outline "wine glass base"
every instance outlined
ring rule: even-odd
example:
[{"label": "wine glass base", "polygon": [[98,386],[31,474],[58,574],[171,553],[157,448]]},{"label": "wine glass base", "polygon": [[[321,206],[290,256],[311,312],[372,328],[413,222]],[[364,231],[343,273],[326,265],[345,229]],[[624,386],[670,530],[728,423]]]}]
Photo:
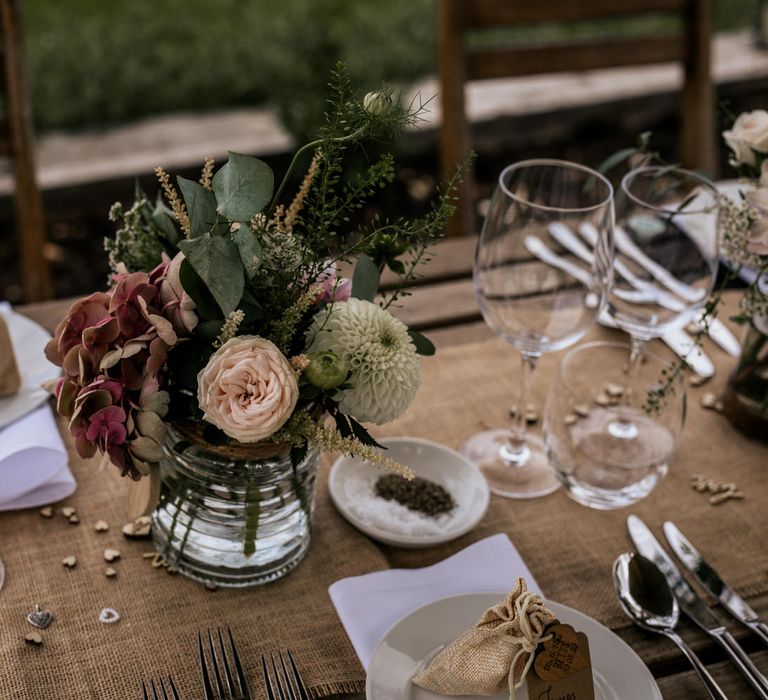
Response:
[{"label": "wine glass base", "polygon": [[528,435],[526,439],[527,448],[524,461],[517,464],[508,459],[511,434],[508,430],[496,429],[473,435],[461,448],[462,454],[475,463],[484,475],[492,493],[507,498],[522,499],[535,498],[550,494],[559,488],[561,484],[553,468],[550,466],[542,440],[534,435]]}]

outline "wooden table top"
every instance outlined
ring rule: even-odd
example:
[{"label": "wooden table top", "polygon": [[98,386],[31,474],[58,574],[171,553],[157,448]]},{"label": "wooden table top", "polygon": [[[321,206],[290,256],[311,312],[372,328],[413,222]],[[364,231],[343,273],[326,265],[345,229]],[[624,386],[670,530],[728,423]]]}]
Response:
[{"label": "wooden table top", "polygon": [[[471,275],[476,237],[445,240],[437,246],[435,257],[425,269],[429,275],[414,284],[411,295],[403,299],[401,305],[392,311],[411,328],[426,332],[438,348],[491,338],[493,334],[484,323],[475,299]],[[669,661],[652,667],[651,671],[657,679],[664,698],[686,700],[705,697],[706,693],[698,678],[680,654],[672,654]],[[696,641],[696,648],[725,692],[731,697],[753,697],[753,692],[718,647],[702,635]],[[72,300],[58,300],[19,307],[18,311],[35,320],[51,332],[62,317]],[[768,651],[754,635],[744,634],[743,644],[757,666],[768,675]],[[768,594],[749,598],[750,603],[764,619],[768,619]],[[382,280],[383,288],[392,283],[392,279],[385,274]],[[660,637],[658,644],[671,644]]]}]

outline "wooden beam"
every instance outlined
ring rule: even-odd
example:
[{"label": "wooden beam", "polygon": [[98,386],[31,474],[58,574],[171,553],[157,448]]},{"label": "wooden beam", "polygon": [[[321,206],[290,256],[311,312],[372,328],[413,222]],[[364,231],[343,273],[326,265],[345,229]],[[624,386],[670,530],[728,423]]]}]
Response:
[{"label": "wooden beam", "polygon": [[681,98],[681,144],[680,155],[682,163],[690,168],[699,169],[714,177],[719,176],[716,171],[718,162],[715,131],[715,100],[711,72],[712,4],[711,0],[688,0],[685,19],[686,33],[685,49],[683,61],[685,78]]},{"label": "wooden beam", "polygon": [[467,78],[478,80],[527,75],[601,69],[625,66],[683,61],[686,51],[685,38],[678,34],[668,36],[614,41],[586,42],[553,46],[476,51],[467,53]]},{"label": "wooden beam", "polygon": [[15,184],[14,201],[24,297],[29,302],[49,299],[52,295],[52,285],[47,261],[44,256],[45,228],[41,195],[37,184],[35,171],[31,119],[25,75],[21,25],[17,0],[0,0],[0,25],[4,57],[2,84],[8,123],[9,150],[12,161]]},{"label": "wooden beam", "polygon": [[11,154],[10,147],[10,141],[8,133],[8,120],[4,118],[0,117],[0,156],[7,157]]},{"label": "wooden beam", "polygon": [[498,27],[506,25],[572,21],[620,16],[653,12],[674,12],[683,10],[686,0],[467,0],[466,5],[465,24],[466,28]]},{"label": "wooden beam", "polygon": [[[453,173],[457,163],[463,162],[470,150],[469,126],[465,115],[465,101],[464,86],[466,79],[464,57],[464,21],[463,14],[466,4],[461,0],[439,0],[437,9],[438,57],[442,119],[440,130],[440,161],[441,177],[444,183]],[[457,210],[448,226],[447,235],[456,236],[475,231],[473,184],[472,172],[468,172],[457,190]]]}]

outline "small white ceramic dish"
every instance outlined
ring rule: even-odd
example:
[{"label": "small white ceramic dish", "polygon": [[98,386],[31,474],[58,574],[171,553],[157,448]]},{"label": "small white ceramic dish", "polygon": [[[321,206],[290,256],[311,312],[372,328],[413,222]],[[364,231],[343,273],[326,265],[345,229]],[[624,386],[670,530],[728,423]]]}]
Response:
[{"label": "small white ceramic dish", "polygon": [[49,398],[49,393],[41,388],[41,384],[57,378],[60,374],[61,370],[46,359],[43,349],[51,337],[49,333],[35,322],[6,308],[0,310],[7,324],[22,380],[21,390],[13,396],[0,398],[0,429],[25,415],[39,406]]},{"label": "small white ceramic dish", "polygon": [[[427,665],[435,655],[477,621],[485,610],[505,597],[506,592],[465,594],[441,599],[420,608],[405,616],[388,631],[375,651],[368,668],[366,682],[366,700],[437,700],[444,697],[413,685],[410,680]],[[561,621],[586,634],[589,640],[596,700],[661,700],[661,693],[649,670],[633,650],[610,630],[591,618],[569,607],[548,601],[547,605]],[[527,698],[527,689],[525,685],[516,692],[516,699]],[[488,700],[488,696],[461,696],[467,700]],[[497,700],[508,700],[508,691],[493,697]]]},{"label": "small white ceramic dish", "polygon": [[[408,437],[383,438],[379,442],[387,448],[387,456],[413,469],[417,476],[436,482],[445,488],[458,504],[454,511],[438,520],[440,528],[425,520],[423,529],[418,524],[406,534],[380,516],[372,523],[361,510],[360,492],[373,495],[373,483],[384,471],[381,467],[353,457],[343,456],[336,460],[330,472],[329,489],[332,501],[341,514],[353,525],[372,538],[383,543],[408,548],[418,548],[432,546],[452,540],[470,531],[484,517],[489,501],[489,491],[485,480],[478,468],[456,451],[444,446],[424,439]],[[392,503],[377,498],[383,505]],[[394,505],[399,509],[405,510],[404,506]]]}]

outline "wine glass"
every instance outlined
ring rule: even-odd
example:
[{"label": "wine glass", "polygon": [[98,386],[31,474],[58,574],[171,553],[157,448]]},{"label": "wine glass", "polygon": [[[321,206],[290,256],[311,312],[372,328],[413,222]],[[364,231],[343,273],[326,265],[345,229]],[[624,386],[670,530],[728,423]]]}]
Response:
[{"label": "wine glass", "polygon": [[[713,183],[698,173],[672,166],[644,166],[626,173],[616,197],[616,256],[613,281],[606,311],[613,323],[631,335],[631,348],[623,398],[624,416],[611,423],[607,428],[613,437],[629,440],[643,439],[631,414],[637,413],[632,389],[646,343],[651,339],[680,328],[699,317],[716,282],[718,262],[718,218],[719,195]],[[589,232],[582,230],[582,234],[589,238]]]},{"label": "wine glass", "polygon": [[[511,498],[532,498],[550,493],[560,486],[554,471],[549,465],[542,440],[526,433],[526,407],[531,376],[541,353],[560,350],[577,342],[593,324],[604,306],[612,274],[614,210],[612,186],[603,176],[581,165],[557,160],[529,160],[508,166],[500,175],[476,250],[473,279],[479,305],[485,320],[491,329],[520,351],[522,368],[516,414],[512,430],[496,429],[474,435],[465,443],[462,452],[483,470],[492,493]],[[566,230],[572,232],[585,225],[596,233],[597,239],[588,265],[583,264],[558,244],[552,234]]]}]

